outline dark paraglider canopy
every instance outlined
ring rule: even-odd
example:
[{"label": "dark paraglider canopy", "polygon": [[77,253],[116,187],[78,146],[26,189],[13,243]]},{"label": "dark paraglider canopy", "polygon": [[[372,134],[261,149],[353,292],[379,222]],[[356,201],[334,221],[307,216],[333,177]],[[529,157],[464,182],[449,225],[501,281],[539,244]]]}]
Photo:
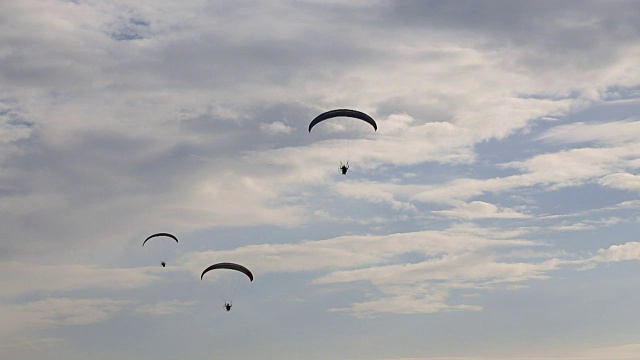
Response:
[{"label": "dark paraglider canopy", "polygon": [[173,235],[169,233],[157,233],[152,235],[151,235],[144,240],[142,245],[144,248],[145,243],[149,240],[156,237],[168,237],[173,239],[177,244],[178,242],[178,238]]},{"label": "dark paraglider canopy", "polygon": [[311,129],[317,124],[328,119],[339,117],[349,117],[359,119],[364,121],[368,123],[377,131],[377,125],[373,118],[366,114],[362,112],[356,110],[346,109],[335,109],[323,113],[314,118],[309,125],[308,131],[311,132]]},{"label": "dark paraglider canopy", "polygon": [[243,273],[251,280],[249,281],[253,281],[253,275],[250,270],[243,266],[235,263],[228,263],[224,262],[226,263],[220,263],[214,264],[208,267],[202,272],[201,276],[201,280],[202,280],[204,275],[208,272],[215,269],[226,269],[235,270]]}]

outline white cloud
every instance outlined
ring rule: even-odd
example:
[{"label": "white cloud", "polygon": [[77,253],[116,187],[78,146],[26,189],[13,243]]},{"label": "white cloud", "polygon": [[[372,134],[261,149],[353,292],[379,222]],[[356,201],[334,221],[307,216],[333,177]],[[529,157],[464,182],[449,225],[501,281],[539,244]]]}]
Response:
[{"label": "white cloud", "polygon": [[592,230],[596,228],[593,224],[589,224],[582,222],[576,222],[578,223],[574,223],[565,225],[557,225],[552,227],[553,230],[560,231],[579,231]]},{"label": "white cloud", "polygon": [[463,289],[475,291],[485,290],[506,284],[505,289],[513,289],[513,285],[529,280],[549,278],[548,272],[558,269],[561,261],[552,259],[539,263],[500,262],[478,253],[464,253],[444,256],[438,259],[408,264],[377,266],[361,269],[336,271],[317,279],[316,284],[330,284],[360,281],[369,282],[383,293],[372,301],[352,304],[350,310],[357,316],[371,316],[376,313],[396,312],[403,313],[414,313],[461,310],[481,310],[481,306],[470,304],[452,304],[444,300],[454,291]]},{"label": "white cloud", "polygon": [[609,146],[618,144],[631,143],[638,143],[640,136],[640,121],[629,120],[623,121],[613,121],[591,124],[580,122],[555,127],[542,134],[538,139],[565,144],[572,144],[584,142],[593,142]]},{"label": "white cloud", "polygon": [[486,282],[516,282],[531,279],[548,277],[543,272],[555,269],[558,261],[552,261],[539,264],[531,263],[501,263],[489,257],[476,253],[463,253],[461,254],[451,254],[435,259],[417,263],[388,265],[361,269],[339,271],[333,272],[316,280],[316,283],[322,284],[361,281],[368,281],[374,284],[399,283],[413,283],[432,280],[465,281]]},{"label": "white cloud", "polygon": [[613,262],[635,260],[640,260],[640,242],[629,242],[619,245],[613,245],[606,249],[601,249],[589,260],[597,262]]},{"label": "white cloud", "polygon": [[640,176],[632,174],[626,173],[616,173],[614,174],[606,175],[599,180],[599,183],[604,186],[624,190],[636,191],[640,190]]},{"label": "white cloud", "polygon": [[90,265],[42,265],[30,263],[10,262],[0,262],[0,271],[11,276],[3,276],[0,280],[0,298],[13,298],[23,295],[34,293],[43,293],[48,294],[73,290],[86,289],[109,289],[113,291],[143,287],[161,279],[153,273],[157,273],[157,269],[153,268],[120,269],[106,268],[100,268]]},{"label": "white cloud", "polygon": [[287,125],[282,122],[278,121],[277,121],[267,124],[260,124],[260,130],[268,135],[287,134],[289,134],[295,129],[290,126]]},{"label": "white cloud", "polygon": [[[479,310],[477,305],[448,304],[443,300],[455,289],[475,289],[502,284],[512,284],[534,279],[545,279],[549,272],[558,268],[560,261],[552,259],[538,263],[515,262],[511,259],[498,260],[490,254],[500,249],[517,248],[531,248],[539,245],[534,242],[509,238],[515,234],[502,233],[470,226],[461,226],[441,231],[429,231],[394,234],[383,236],[343,236],[326,240],[301,242],[296,244],[252,245],[226,251],[215,251],[187,254],[181,261],[196,275],[213,258],[222,258],[245,264],[250,264],[256,279],[268,273],[279,272],[330,272],[315,278],[314,284],[326,286],[333,284],[361,281],[369,283],[382,292],[383,296],[370,302],[352,305],[349,309],[359,316],[369,316],[376,312],[388,312],[392,309],[407,313],[460,310]],[[434,296],[423,293],[410,295],[405,292],[413,287],[431,291],[433,284],[443,282],[449,286],[438,285],[438,303],[424,303]],[[419,254],[427,260],[404,265],[400,259],[405,254]]]},{"label": "white cloud", "polygon": [[[502,354],[493,354],[489,355],[491,359],[500,360],[509,360],[513,359],[524,360],[635,360],[640,349],[640,344],[635,344],[616,345],[600,347],[592,345],[576,347],[564,346],[553,347],[543,350],[535,349],[527,352],[523,355],[524,351],[515,350],[506,355]],[[384,360],[486,360],[488,356],[464,356],[460,357],[456,356],[450,357],[451,356],[419,357],[385,358]]]},{"label": "white cloud", "polygon": [[25,302],[18,304],[0,304],[0,313],[3,319],[0,329],[1,334],[11,334],[27,330],[76,325],[84,325],[102,322],[109,320],[132,303],[126,300],[98,299],[54,298],[46,298],[48,299],[32,302]]},{"label": "white cloud", "polygon": [[357,199],[365,200],[371,203],[386,203],[395,210],[400,211],[417,211],[416,207],[409,202],[397,200],[392,192],[385,189],[385,187],[370,183],[352,182],[341,182],[335,186],[335,190],[342,196]]},{"label": "white cloud", "polygon": [[479,306],[475,305],[462,305],[458,304],[454,305],[448,303],[448,298],[451,291],[444,286],[429,286],[421,284],[412,284],[410,285],[401,285],[382,287],[380,289],[384,294],[388,295],[370,301],[354,303],[349,308],[338,308],[330,309],[330,311],[349,311],[358,317],[369,318],[374,316],[379,313],[411,314],[444,312],[455,311],[479,311],[483,309]]},{"label": "white cloud", "polygon": [[526,247],[537,246],[535,242],[517,239],[502,238],[503,235],[509,237],[513,234],[496,232],[495,230],[461,226],[440,231],[427,231],[386,235],[382,236],[370,235],[356,235],[342,236],[327,240],[305,241],[299,243],[250,245],[231,250],[193,253],[185,255],[181,262],[195,274],[199,274],[202,269],[207,266],[210,258],[224,258],[235,259],[239,262],[251,264],[256,273],[313,271],[343,268],[350,269],[396,261],[402,254],[417,253],[430,257],[450,253],[473,251],[481,252],[485,249],[509,247]]},{"label": "white cloud", "polygon": [[169,315],[183,312],[187,311],[192,308],[195,303],[194,301],[182,301],[174,300],[172,301],[164,301],[151,304],[146,304],[136,307],[135,312],[142,314],[159,315]]},{"label": "white cloud", "polygon": [[[567,222],[563,221],[558,224],[547,227],[549,229],[559,231],[581,231],[586,230],[601,229],[605,227],[610,227],[618,224],[623,221],[621,218],[615,217],[611,217],[607,218],[603,218],[590,220],[585,220],[572,223]],[[571,216],[579,216],[579,214],[572,214]],[[603,211],[608,209],[597,209]]]},{"label": "white cloud", "polygon": [[578,186],[599,177],[607,175],[624,168],[630,158],[638,150],[634,147],[612,147],[610,148],[584,148],[539,155],[523,161],[516,161],[504,164],[504,167],[520,170],[521,174],[485,179],[458,179],[439,186],[424,186],[422,190],[415,193],[411,198],[418,201],[457,204],[461,201],[489,193],[497,194],[534,186],[544,186],[551,190],[555,190],[565,187]]},{"label": "white cloud", "polygon": [[451,210],[432,211],[432,213],[439,214],[449,217],[468,219],[481,219],[492,218],[515,219],[528,218],[529,216],[508,208],[499,208],[493,204],[480,201],[473,201],[469,203],[455,208]]}]

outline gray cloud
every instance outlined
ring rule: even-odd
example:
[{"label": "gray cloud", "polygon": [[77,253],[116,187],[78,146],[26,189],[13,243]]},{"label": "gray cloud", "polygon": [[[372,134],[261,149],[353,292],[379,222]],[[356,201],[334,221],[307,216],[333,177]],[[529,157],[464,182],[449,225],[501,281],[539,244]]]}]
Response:
[{"label": "gray cloud", "polygon": [[[200,343],[188,331],[212,331],[205,302],[186,297],[200,290],[182,274],[198,275],[202,266],[217,258],[247,260],[260,276],[252,288],[251,305],[212,322],[228,324],[227,332],[210,337],[221,357],[256,357],[251,347],[237,345],[233,334],[262,339],[263,358],[314,356],[318,358],[425,357],[451,353],[451,338],[470,340],[469,349],[484,349],[491,345],[506,355],[505,344],[522,344],[525,337],[544,347],[560,338],[579,343],[632,334],[633,305],[601,306],[595,323],[610,314],[616,326],[577,327],[535,327],[551,307],[566,325],[594,316],[573,297],[635,299],[619,285],[628,275],[617,261],[632,253],[638,146],[634,103],[639,80],[636,2],[522,3],[507,1],[329,1],[251,3],[231,1],[40,1],[0,2],[0,229],[0,267],[12,273],[3,287],[16,323],[40,323],[15,336],[9,358],[43,358],[28,345],[55,347],[57,358],[96,358],[96,344],[112,339],[102,357],[132,358],[119,326],[155,328],[167,318],[184,328],[171,348],[193,351],[179,356],[209,358],[212,342]],[[356,134],[347,177],[336,172],[346,134],[330,131],[307,134],[307,122],[321,111],[349,106],[370,113],[380,123],[378,132]],[[179,261],[170,269],[130,268],[139,264],[139,239],[159,229],[180,233]],[[344,312],[364,317],[376,315],[362,335],[346,322]],[[135,306],[110,297],[123,292],[153,301]],[[521,303],[532,311],[515,316],[504,303]],[[297,290],[305,302],[287,302],[286,313],[275,299],[290,299]],[[288,344],[272,334],[275,327],[298,340]],[[388,326],[414,329],[413,333],[388,334]],[[573,272],[575,268],[609,262],[591,272]],[[176,358],[153,347],[146,356]],[[352,342],[377,345],[360,354]],[[135,319],[119,317],[121,308],[135,311]],[[58,302],[33,298],[50,294],[63,297]],[[438,331],[413,342],[412,335]],[[338,355],[341,340],[351,349]],[[305,319],[293,326],[281,319]],[[389,273],[412,280],[397,282]],[[309,350],[312,344],[332,353]],[[537,301],[554,303],[545,310]],[[184,305],[193,311],[176,313]]]}]

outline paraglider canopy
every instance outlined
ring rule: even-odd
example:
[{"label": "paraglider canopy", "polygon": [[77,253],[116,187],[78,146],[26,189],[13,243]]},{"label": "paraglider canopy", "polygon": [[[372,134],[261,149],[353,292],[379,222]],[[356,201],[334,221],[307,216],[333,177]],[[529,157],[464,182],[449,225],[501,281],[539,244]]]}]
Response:
[{"label": "paraglider canopy", "polygon": [[212,270],[219,269],[226,269],[235,270],[245,274],[250,280],[252,283],[253,279],[253,275],[250,270],[243,266],[235,263],[230,263],[226,262],[224,263],[220,263],[214,264],[208,267],[202,272],[201,276],[201,280],[203,279],[204,275],[208,272]]},{"label": "paraglider canopy", "polygon": [[156,237],[168,237],[173,239],[177,244],[178,242],[178,238],[173,235],[169,233],[157,233],[152,235],[151,235],[144,240],[142,245],[144,248],[145,243],[149,240]]},{"label": "paraglider canopy", "polygon": [[313,127],[319,123],[328,119],[339,117],[349,117],[362,120],[368,123],[377,131],[377,125],[374,119],[368,115],[360,111],[349,109],[335,109],[323,113],[314,118],[309,125],[308,131],[310,132]]}]

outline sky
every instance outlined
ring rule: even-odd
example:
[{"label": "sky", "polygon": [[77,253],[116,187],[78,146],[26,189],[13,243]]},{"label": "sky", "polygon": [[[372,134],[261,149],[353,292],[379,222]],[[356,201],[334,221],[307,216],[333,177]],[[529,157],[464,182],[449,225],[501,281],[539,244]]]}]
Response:
[{"label": "sky", "polygon": [[[640,1],[354,1],[68,0],[11,0],[0,2],[0,346],[2,359],[145,359],[474,360],[636,360],[640,349],[640,195]],[[335,108],[357,109],[376,119],[378,131],[360,121],[336,117],[307,130],[313,117]],[[254,273],[253,283],[235,271],[219,270],[200,279],[201,270],[219,261],[241,263]],[[150,241],[142,248],[145,237],[158,232],[174,233],[179,243]],[[350,169],[343,177],[337,167],[348,160]],[[222,307],[228,295],[234,307],[228,312]]]}]

